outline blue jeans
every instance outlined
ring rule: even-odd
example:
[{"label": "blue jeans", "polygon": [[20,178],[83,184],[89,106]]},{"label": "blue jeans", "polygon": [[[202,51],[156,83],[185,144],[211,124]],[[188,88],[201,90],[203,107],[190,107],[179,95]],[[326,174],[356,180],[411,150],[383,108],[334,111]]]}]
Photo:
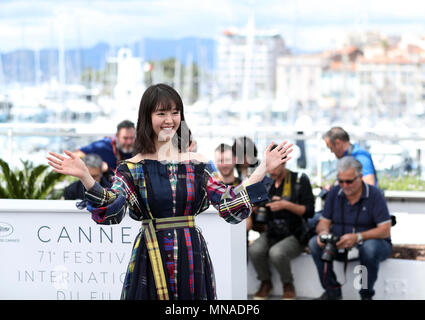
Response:
[{"label": "blue jeans", "polygon": [[[367,267],[367,289],[360,289],[359,293],[363,297],[367,298],[372,297],[376,293],[373,289],[375,283],[377,279],[379,266],[380,262],[381,262],[388,258],[392,251],[392,245],[387,241],[383,239],[371,239],[364,241],[363,245],[358,246],[360,265]],[[325,269],[325,263],[321,260],[322,250],[317,243],[316,235],[309,240],[309,248],[314,260],[316,267],[318,271],[321,284],[328,294],[328,296],[333,297],[341,296],[341,285],[337,280],[334,272],[332,263],[327,263],[326,270]],[[335,260],[344,261],[345,255],[339,253],[335,256]]]}]

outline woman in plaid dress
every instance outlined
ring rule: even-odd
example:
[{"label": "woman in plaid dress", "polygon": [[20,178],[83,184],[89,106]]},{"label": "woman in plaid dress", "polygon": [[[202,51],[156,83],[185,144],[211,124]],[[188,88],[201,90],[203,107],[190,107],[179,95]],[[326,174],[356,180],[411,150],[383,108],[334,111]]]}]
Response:
[{"label": "woman in plaid dress", "polygon": [[219,182],[214,166],[199,154],[188,152],[187,149],[191,142],[191,134],[184,120],[183,103],[177,92],[169,86],[164,84],[150,86],[145,92],[141,100],[136,131],[135,156],[121,163],[117,168],[111,188],[103,188],[92,178],[82,160],[70,152],[65,150],[66,156],[51,152],[47,158],[54,171],[79,178],[86,189],[86,199],[78,204],[79,208],[86,208],[91,212],[93,221],[99,224],[115,224],[121,221],[128,207],[131,218],[142,221],[142,229],[135,239],[132,253],[122,291],[121,299],[146,299],[175,300],[216,299],[214,272],[205,241],[200,231],[195,224],[195,216],[204,211],[212,204],[218,211],[219,215],[229,223],[238,223],[249,216],[254,205],[267,199],[266,191],[261,182],[268,169],[277,167],[290,159],[291,145],[286,146],[286,140],[271,152],[272,142],[264,153],[264,159],[251,176],[235,187],[225,185]]}]

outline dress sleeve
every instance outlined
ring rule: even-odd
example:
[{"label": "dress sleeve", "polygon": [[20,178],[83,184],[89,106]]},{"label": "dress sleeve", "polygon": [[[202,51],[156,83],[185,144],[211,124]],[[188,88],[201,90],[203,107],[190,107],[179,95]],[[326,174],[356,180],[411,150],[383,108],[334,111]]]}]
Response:
[{"label": "dress sleeve", "polygon": [[242,183],[237,186],[227,186],[219,181],[217,172],[214,165],[211,162],[206,165],[205,171],[206,189],[208,198],[212,205],[217,209],[220,216],[230,223],[236,224],[247,218],[251,214],[253,206],[268,200],[267,192],[264,185],[260,182],[244,187]]},{"label": "dress sleeve", "polygon": [[113,177],[112,186],[109,188],[103,188],[97,181],[91,189],[85,192],[86,200],[77,204],[77,207],[81,209],[86,208],[90,213],[91,211],[92,219],[98,224],[117,224],[121,222],[125,214],[130,197],[134,188],[131,187],[131,183],[127,176],[129,169],[125,170],[125,164],[118,165],[118,167]]}]

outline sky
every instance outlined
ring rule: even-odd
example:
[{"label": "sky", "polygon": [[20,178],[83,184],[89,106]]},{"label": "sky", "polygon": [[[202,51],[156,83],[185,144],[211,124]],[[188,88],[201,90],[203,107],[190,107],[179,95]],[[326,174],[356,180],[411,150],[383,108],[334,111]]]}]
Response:
[{"label": "sky", "polygon": [[316,51],[332,48],[336,41],[349,31],[363,31],[374,30],[396,35],[404,33],[425,34],[425,1],[411,0],[264,0],[155,0],[151,1],[141,0],[75,0],[71,1],[57,0],[0,0],[0,52],[6,52],[20,48],[36,49],[58,47],[62,44],[66,48],[90,47],[102,41],[115,45],[131,44],[143,38],[159,38],[176,39],[188,37],[216,38],[225,30],[233,27],[244,28],[250,16],[254,16],[256,29],[271,30],[283,36],[288,46],[307,51]]}]

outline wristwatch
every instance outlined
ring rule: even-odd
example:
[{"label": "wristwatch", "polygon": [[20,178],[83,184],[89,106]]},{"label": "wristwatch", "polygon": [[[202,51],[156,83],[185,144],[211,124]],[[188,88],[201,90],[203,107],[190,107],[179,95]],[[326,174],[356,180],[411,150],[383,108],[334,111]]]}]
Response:
[{"label": "wristwatch", "polygon": [[363,243],[363,238],[361,233],[359,233],[361,232],[357,233],[357,244],[362,245]]}]

